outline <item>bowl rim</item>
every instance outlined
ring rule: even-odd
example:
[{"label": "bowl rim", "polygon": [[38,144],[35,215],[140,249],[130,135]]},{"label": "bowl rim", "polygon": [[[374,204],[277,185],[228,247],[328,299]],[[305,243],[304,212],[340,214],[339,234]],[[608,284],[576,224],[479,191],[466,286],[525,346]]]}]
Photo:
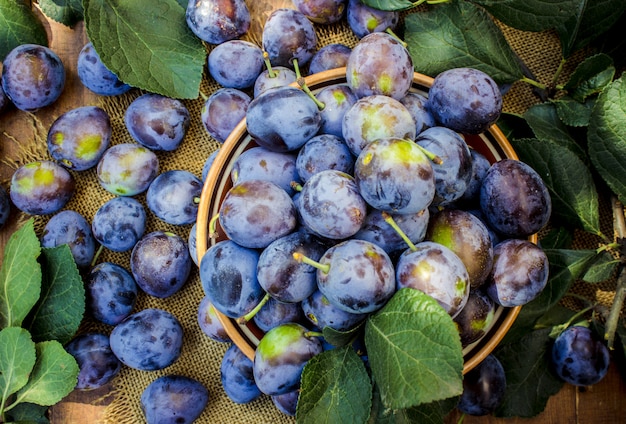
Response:
[{"label": "bowl rim", "polygon": [[[222,176],[222,171],[232,157],[237,154],[237,149],[244,150],[237,144],[247,132],[245,116],[235,127],[231,133],[219,148],[202,188],[196,223],[196,249],[199,260],[208,251],[210,238],[209,226],[212,218],[210,208],[211,200]],[[491,328],[495,329],[490,337],[486,337],[488,333],[479,340],[471,345],[477,348],[476,352],[470,351],[464,358],[463,374],[465,374],[482,362],[497,346],[506,334],[519,314],[521,306],[513,307],[500,307],[500,314],[496,316]],[[238,346],[249,359],[254,360],[255,347],[251,343],[250,338],[234,320],[216,310],[217,317],[234,344]],[[324,84],[315,90],[334,84],[346,77],[346,67],[340,67],[304,77],[305,84],[309,87],[315,85]],[[504,155],[508,159],[520,160],[509,141],[497,125],[493,124],[486,132],[494,139]],[[434,78],[414,71],[413,86],[417,85],[428,88],[432,85]],[[537,245],[538,237],[536,233],[527,238],[533,243]],[[296,82],[292,86],[299,87]]]}]

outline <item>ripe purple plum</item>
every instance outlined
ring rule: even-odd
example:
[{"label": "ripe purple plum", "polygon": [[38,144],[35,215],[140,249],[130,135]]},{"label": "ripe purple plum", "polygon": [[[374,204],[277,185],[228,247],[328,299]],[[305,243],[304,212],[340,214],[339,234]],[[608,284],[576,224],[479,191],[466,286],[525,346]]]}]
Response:
[{"label": "ripe purple plum", "polygon": [[411,87],[414,73],[412,58],[405,47],[398,39],[384,32],[374,32],[363,37],[353,48],[346,66],[346,76],[348,84],[359,98],[371,95],[386,95],[398,100],[405,96]]},{"label": "ripe purple plum", "polygon": [[456,407],[463,413],[475,416],[482,416],[490,414],[500,405],[504,398],[506,387],[506,380],[505,371],[501,363],[494,355],[490,354],[476,367],[466,374],[463,383],[463,391]]},{"label": "ripe purple plum", "polygon": [[313,22],[320,25],[331,24],[338,22],[343,18],[346,4],[346,0],[293,0],[293,3],[296,9],[302,13]]},{"label": "ripe purple plum", "polygon": [[103,246],[108,249],[117,252],[124,252],[133,248],[139,239],[143,236],[146,225],[146,213],[143,205],[137,199],[130,197],[114,197],[100,206],[94,215],[92,222],[92,231],[96,240]]},{"label": "ripe purple plum", "polygon": [[146,193],[146,203],[150,211],[161,220],[172,225],[182,225],[191,224],[196,221],[198,206],[203,184],[201,180],[189,171],[178,169],[174,169],[162,173],[155,178],[151,183]]},{"label": "ripe purple plum", "polygon": [[299,323],[303,321],[303,311],[300,303],[287,303],[281,302],[273,298],[269,298],[253,317],[254,322],[258,328],[265,332],[279,325],[292,322]]},{"label": "ripe purple plum", "polygon": [[456,316],[454,320],[459,330],[460,337],[462,346],[465,347],[481,339],[491,327],[494,321],[496,304],[482,289],[470,289],[470,293],[467,302],[461,311]]},{"label": "ripe purple plum", "polygon": [[223,143],[230,134],[245,116],[249,104],[251,100],[250,96],[241,90],[233,88],[220,88],[207,98],[201,110],[201,117],[202,123],[206,131],[218,142]]},{"label": "ripe purple plum", "polygon": [[338,331],[348,331],[352,329],[364,320],[368,314],[355,313],[346,311],[337,307],[327,299],[321,291],[317,290],[302,302],[302,310],[307,320],[317,328],[322,329],[328,327]]},{"label": "ripe purple plum", "polygon": [[79,53],[77,61],[77,74],[82,84],[91,91],[99,95],[106,96],[113,96],[120,95],[129,91],[132,87],[122,81],[104,65],[99,55],[95,50],[92,43],[88,42],[84,46]]},{"label": "ripe purple plum", "polygon": [[232,344],[226,351],[223,356],[220,367],[220,378],[222,387],[230,400],[238,404],[247,404],[259,398],[262,394],[255,382],[253,372],[253,363],[239,348],[236,344]]},{"label": "ripe purple plum", "polygon": [[296,160],[296,168],[297,174],[301,180],[305,182],[313,175],[318,172],[331,169],[343,172],[348,174],[352,174],[354,169],[354,159],[347,145],[340,136],[329,134],[320,134],[315,136],[305,143],[298,152]]},{"label": "ripe purple plum", "polygon": [[49,129],[47,136],[47,146],[52,158],[62,165],[72,170],[81,171],[94,167],[109,146],[112,132],[110,117],[102,108],[95,106],[83,106],[65,112],[53,122]]},{"label": "ripe purple plum", "polygon": [[145,388],[140,397],[140,406],[148,424],[166,423],[193,423],[200,417],[209,400],[209,392],[203,384],[194,378],[181,375],[168,374],[157,378]]},{"label": "ripe purple plum", "polygon": [[190,114],[184,103],[180,100],[153,93],[147,93],[132,101],[125,112],[124,118],[125,126],[135,141],[152,150],[159,151],[174,151],[180,146],[190,126]]},{"label": "ripe purple plum", "polygon": [[138,287],[131,273],[125,268],[120,265],[110,262],[102,262],[93,267],[85,277],[86,300],[89,312],[94,319],[105,324],[114,326],[118,324],[132,313],[135,307],[138,293]]},{"label": "ripe purple plum", "polygon": [[109,336],[105,334],[92,332],[78,335],[68,342],[65,348],[68,353],[74,357],[79,367],[78,379],[75,388],[79,390],[92,390],[97,389],[107,384],[118,374],[121,369],[122,364],[112,351],[110,345]]},{"label": "ripe purple plum", "polygon": [[218,317],[215,308],[208,297],[204,295],[198,307],[197,321],[200,328],[203,333],[213,340],[219,342],[224,343],[232,341]]},{"label": "ripe purple plum", "polygon": [[349,46],[341,43],[331,43],[320,48],[313,56],[309,64],[309,74],[313,74],[324,71],[336,68],[345,67],[352,50]]},{"label": "ripe purple plum", "polygon": [[178,235],[168,232],[157,230],[144,235],[136,244],[132,250],[130,260],[131,271],[137,284],[145,293],[158,298],[168,298],[180,290],[188,279],[191,271],[192,262],[186,241]]},{"label": "ripe purple plum", "polygon": [[416,125],[416,135],[427,129],[436,126],[434,118],[427,107],[427,98],[421,94],[411,91],[399,100],[407,109],[411,113]]},{"label": "ripe purple plum", "polygon": [[399,22],[400,14],[395,11],[386,11],[376,9],[365,4],[360,0],[348,0],[347,8],[346,12],[347,22],[351,30],[358,38],[362,38],[367,35],[374,32],[383,32],[389,30],[395,30]]},{"label": "ripe purple plum", "polygon": [[262,48],[269,54],[269,59],[273,65],[280,66],[291,67],[294,59],[298,61],[298,66],[303,66],[309,62],[315,52],[317,41],[317,36],[312,22],[301,12],[297,10],[285,8],[280,8],[273,11],[267,19],[263,27],[262,36]]},{"label": "ripe purple plum", "polygon": [[253,87],[256,80],[263,70],[264,63],[263,56],[263,51],[255,44],[251,42],[243,40],[229,40],[218,45],[208,54],[207,63],[208,71],[215,81],[225,88],[245,89]]},{"label": "ripe purple plum", "polygon": [[66,73],[64,65],[58,55],[48,47],[34,44],[21,44],[10,51],[3,60],[3,65],[1,82],[5,94],[18,109],[30,112],[34,112],[55,102],[63,91],[65,85]]},{"label": "ripe purple plum", "polygon": [[340,83],[325,87],[316,93],[317,100],[324,104],[324,108],[320,111],[321,119],[321,123],[319,133],[333,135],[343,138],[343,119],[348,110],[356,103],[358,99],[347,84]]},{"label": "ripe purple plum", "polygon": [[42,247],[51,248],[66,244],[69,248],[71,252],[75,262],[78,267],[87,267],[93,260],[96,248],[96,241],[93,235],[90,223],[86,219],[83,215],[73,210],[66,209],[55,213],[45,225],[41,238],[41,243]]},{"label": "ripe purple plum", "polygon": [[44,215],[53,214],[61,210],[75,193],[75,180],[68,170],[55,162],[45,160],[30,162],[19,167],[12,175],[10,190],[10,198],[14,206],[23,212],[32,215]]},{"label": "ripe purple plum", "polygon": [[255,146],[243,152],[236,158],[230,173],[231,179],[234,185],[245,181],[254,180],[260,180],[272,182],[283,189],[290,195],[294,195],[294,189],[291,182],[300,182],[296,164],[296,153],[288,152],[275,152],[260,146]]},{"label": "ripe purple plum", "polygon": [[208,43],[218,45],[226,41],[235,39],[241,36],[247,32],[251,23],[251,19],[250,12],[244,0],[189,0],[186,10],[186,22],[188,26],[197,37]]},{"label": "ripe purple plum", "polygon": [[130,315],[114,327],[110,335],[110,343],[112,351],[119,360],[128,367],[142,371],[153,371],[163,369],[171,365],[180,357],[183,341],[183,329],[180,322],[172,313],[160,308],[147,308]]},{"label": "ripe purple plum", "polygon": [[602,380],[607,373],[610,361],[609,350],[602,340],[588,326],[574,325],[561,332],[555,340],[551,350],[551,367],[561,379],[570,384],[578,386],[589,386],[597,383]]}]

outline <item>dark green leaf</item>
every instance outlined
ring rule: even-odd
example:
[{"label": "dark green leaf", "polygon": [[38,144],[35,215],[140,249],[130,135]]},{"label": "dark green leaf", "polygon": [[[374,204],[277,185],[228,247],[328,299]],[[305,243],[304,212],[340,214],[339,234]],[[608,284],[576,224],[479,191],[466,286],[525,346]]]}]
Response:
[{"label": "dark green leaf", "polygon": [[533,329],[537,321],[557,304],[568,290],[576,279],[586,270],[596,257],[596,251],[590,250],[544,249],[549,261],[549,279],[547,285],[538,297],[522,307],[518,316],[513,325],[506,335],[502,343],[508,343],[517,340],[529,331]]},{"label": "dark green leaf", "polygon": [[499,84],[511,83],[523,78],[523,72],[518,59],[502,33],[485,10],[464,0],[438,5],[425,12],[410,13],[405,19],[405,37],[416,71],[432,76],[450,68],[461,67],[471,67],[476,68],[488,74]]},{"label": "dark green leaf", "polygon": [[323,352],[310,359],[305,366],[302,375],[301,393],[298,400],[296,416],[299,423],[365,423],[370,415],[372,389],[370,379],[362,359],[349,347],[331,349]]},{"label": "dark green leaf", "polygon": [[593,110],[588,129],[588,146],[590,159],[596,169],[611,189],[619,198],[621,202],[626,203],[626,86],[623,75],[611,84],[600,94]]},{"label": "dark green leaf", "polygon": [[588,96],[596,94],[602,91],[612,81],[615,74],[615,69],[612,58],[605,54],[598,54],[587,58],[580,64],[577,67],[564,87],[569,93],[572,98],[582,103]]},{"label": "dark green leaf", "polygon": [[35,344],[32,340],[28,331],[18,327],[10,327],[0,330],[0,404],[5,404],[9,396],[15,393],[26,385],[29,379],[29,376],[36,362],[36,355]]},{"label": "dark green leaf", "polygon": [[12,408],[7,414],[12,420],[12,422],[19,423],[48,424],[49,422],[46,416],[47,415],[48,407],[27,403],[21,403]]},{"label": "dark green leaf", "polygon": [[43,274],[41,298],[29,316],[27,326],[36,342],[48,340],[57,340],[63,344],[67,343],[75,334],[82,320],[85,309],[85,292],[83,283],[69,247],[65,244],[57,247],[43,249],[41,258]]},{"label": "dark green leaf", "polygon": [[186,10],[189,2],[187,1],[189,0],[177,0],[177,1],[181,7],[185,10]]},{"label": "dark green leaf", "polygon": [[13,233],[5,247],[4,258],[0,272],[0,328],[12,326],[21,326],[23,321],[39,298],[41,290],[41,281],[42,275],[41,268],[37,260],[41,250],[40,243],[35,233],[33,220],[29,219],[20,229]]},{"label": "dark green leaf", "polygon": [[620,319],[617,326],[616,330],[615,349],[614,357],[620,371],[622,378],[626,379],[626,320]]},{"label": "dark green leaf", "polygon": [[462,390],[462,379],[463,357],[458,331],[449,314],[431,297],[418,290],[406,288],[398,291],[382,309],[367,319],[365,331],[365,343],[368,350],[368,356],[374,379],[380,387],[383,404],[391,409],[402,409],[452,397],[460,394]]},{"label": "dark green leaf", "polygon": [[539,173],[549,190],[552,201],[552,217],[556,218],[557,222],[565,222],[597,235],[602,235],[599,223],[599,209],[598,196],[592,175],[583,162],[570,150],[555,143],[533,139],[524,139],[516,140],[513,144],[521,160],[529,165]]},{"label": "dark green leaf", "polygon": [[82,0],[39,0],[38,4],[45,15],[50,18],[69,27],[73,27],[77,23],[83,20],[83,13]]},{"label": "dark green leaf", "polygon": [[415,6],[414,2],[407,0],[361,0],[363,4],[379,10],[390,11],[400,11],[404,10],[409,9]]},{"label": "dark green leaf", "polygon": [[573,241],[573,232],[570,230],[563,227],[559,227],[557,228],[553,228],[549,231],[539,240],[539,244],[542,249],[570,249]]},{"label": "dark green leaf", "polygon": [[586,157],[586,153],[576,142],[571,136],[568,129],[560,119],[554,105],[550,103],[542,103],[531,106],[523,115],[528,124],[532,129],[537,139],[544,141],[550,141],[567,148],[576,154],[582,161]]},{"label": "dark green leaf", "polygon": [[27,384],[17,394],[17,398],[18,402],[27,402],[45,406],[50,406],[57,403],[73,390],[77,383],[77,378],[79,370],[78,364],[72,355],[66,352],[62,345],[55,340],[36,343],[37,361]]},{"label": "dark green leaf", "polygon": [[582,277],[585,282],[592,283],[598,283],[606,281],[612,276],[617,267],[620,263],[620,261],[612,256],[609,252],[604,251],[598,255],[596,259]]},{"label": "dark green leaf", "polygon": [[496,411],[496,416],[509,417],[534,417],[543,411],[549,398],[562,388],[563,382],[550,371],[549,355],[553,340],[549,337],[550,329],[541,329],[528,334],[517,341],[500,347],[494,352],[502,364],[505,370],[507,385],[507,389],[502,403]]},{"label": "dark green leaf", "polygon": [[568,96],[565,96],[551,102],[556,106],[557,115],[564,124],[574,127],[585,127],[588,125],[592,110],[595,103],[595,99],[591,98],[582,103]]},{"label": "dark green leaf", "polygon": [[123,81],[132,86],[169,97],[189,99],[197,98],[206,57],[206,51],[200,39],[194,35],[186,24],[185,12],[175,0],[153,0],[147,8],[145,3],[131,0],[86,0],[84,4],[85,10],[85,21],[87,33],[103,63]]},{"label": "dark green leaf", "polygon": [[571,309],[564,307],[559,304],[557,304],[543,315],[536,323],[536,329],[543,329],[550,328],[561,325],[568,322],[575,316],[577,312]]},{"label": "dark green leaf", "polygon": [[329,343],[335,346],[344,346],[353,342],[358,334],[361,330],[364,325],[360,324],[352,329],[348,331],[338,331],[333,329],[329,327],[324,327],[322,331],[324,339]]},{"label": "dark green leaf", "polygon": [[445,418],[456,406],[458,402],[458,397],[443,400],[417,406],[411,408],[395,410],[385,409],[382,404],[376,384],[374,387],[372,413],[367,424],[439,424],[443,423]]},{"label": "dark green leaf", "polygon": [[579,4],[580,0],[473,0],[474,2],[483,6],[495,17],[507,25],[520,30],[527,31],[538,32],[553,28],[562,23],[571,17],[572,11]]},{"label": "dark green leaf", "polygon": [[562,46],[563,56],[568,59],[572,53],[587,45],[593,40],[608,30],[619,19],[621,15],[626,9],[626,3],[622,0],[580,0],[578,7],[572,11],[573,13],[570,18],[561,25],[556,27]]},{"label": "dark green leaf", "polygon": [[0,62],[4,59],[7,54],[14,48],[22,44],[32,43],[46,46],[48,45],[47,34],[43,25],[30,8],[21,1],[17,0],[0,0]]}]

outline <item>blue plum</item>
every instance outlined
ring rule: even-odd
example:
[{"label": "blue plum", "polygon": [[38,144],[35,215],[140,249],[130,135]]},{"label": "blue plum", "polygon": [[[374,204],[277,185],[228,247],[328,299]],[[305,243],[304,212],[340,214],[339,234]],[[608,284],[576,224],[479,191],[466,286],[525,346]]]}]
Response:
[{"label": "blue plum", "polygon": [[88,42],[83,47],[79,53],[77,61],[77,74],[82,84],[91,91],[99,95],[106,96],[114,96],[123,94],[129,91],[132,87],[122,81],[111,71],[104,64],[99,55],[95,50],[92,43]]},{"label": "blue plum", "polygon": [[293,390],[295,391],[284,393],[285,394],[271,396],[271,400],[278,410],[286,415],[291,416],[296,416],[296,411],[297,403],[299,398],[300,390]]},{"label": "blue plum", "polygon": [[319,133],[333,135],[343,138],[343,119],[348,110],[354,105],[358,99],[347,84],[334,84],[323,88],[316,93],[316,97],[320,102],[324,104],[324,108],[320,111],[321,119],[321,123]]},{"label": "blue plum", "polygon": [[178,319],[168,311],[157,308],[147,308],[130,315],[114,327],[110,335],[110,345],[114,354],[122,363],[131,368],[143,371],[161,370],[171,365],[180,357],[183,341],[183,329]]},{"label": "blue plum", "polygon": [[352,49],[347,45],[339,43],[331,43],[320,48],[312,57],[309,64],[309,73],[312,74],[336,68],[345,67]]},{"label": "blue plum", "polygon": [[30,162],[19,167],[12,175],[10,190],[10,198],[14,206],[23,212],[32,215],[46,215],[55,213],[63,208],[74,194],[76,182],[74,178],[67,169],[54,162],[45,160]]},{"label": "blue plum", "polygon": [[232,341],[218,317],[216,311],[208,296],[204,296],[199,304],[197,318],[198,324],[202,332],[210,338],[215,341],[224,343]]},{"label": "blue plum", "polygon": [[222,43],[215,47],[209,54],[207,60],[207,65],[209,73],[217,83],[226,88],[245,89],[253,87],[256,80],[263,70],[264,63],[263,56],[263,51],[255,44],[251,42],[243,40],[230,40]]},{"label": "blue plum", "polygon": [[191,424],[199,418],[209,402],[209,393],[206,387],[199,381],[193,378],[181,375],[168,374],[157,378],[145,388],[140,397],[140,406],[148,424]]},{"label": "blue plum", "polygon": [[352,329],[366,318],[367,314],[360,314],[346,311],[338,308],[325,297],[321,291],[317,290],[302,302],[302,310],[307,320],[317,328],[321,329],[328,327],[338,331],[347,331]]},{"label": "blue plum", "polygon": [[4,187],[0,186],[0,230],[4,226],[8,219],[10,215],[11,209],[11,202],[10,197]]},{"label": "blue plum", "polygon": [[301,180],[305,182],[314,174],[320,171],[331,169],[343,172],[348,174],[352,174],[354,167],[354,159],[347,145],[340,136],[329,134],[320,134],[313,137],[303,145],[298,152],[295,165],[297,174]]},{"label": "blue plum", "polygon": [[285,86],[296,82],[296,73],[292,69],[282,66],[274,66],[273,68],[267,59],[266,64],[271,67],[258,74],[259,75],[255,81],[253,89],[253,97],[257,97],[265,91],[271,88]]},{"label": "blue plum", "polygon": [[86,301],[88,310],[93,318],[100,322],[114,326],[118,324],[132,313],[136,304],[138,292],[138,287],[131,273],[125,268],[120,265],[110,262],[102,262],[93,267],[85,277]]},{"label": "blue plum", "polygon": [[186,10],[186,21],[188,26],[196,36],[210,44],[220,44],[229,40],[236,39],[247,32],[251,23],[251,19],[250,12],[244,0],[189,0]]},{"label": "blue plum", "polygon": [[316,24],[321,25],[332,24],[338,22],[343,18],[346,4],[346,0],[293,0],[293,4],[295,8]]},{"label": "blue plum", "polygon": [[481,288],[476,289],[470,289],[470,293],[467,302],[461,311],[455,316],[454,321],[458,328],[462,346],[465,347],[481,339],[489,330],[495,319],[496,304]]},{"label": "blue plum", "polygon": [[273,65],[290,67],[294,59],[298,61],[299,66],[303,66],[309,62],[314,54],[317,43],[317,36],[312,22],[301,12],[297,10],[285,8],[274,9],[267,19],[263,27],[262,36],[262,49],[268,53],[269,59]]},{"label": "blue plum", "polygon": [[192,262],[186,240],[175,234],[157,230],[144,235],[136,244],[132,250],[130,260],[131,271],[137,284],[145,293],[158,298],[167,298],[178,292],[187,281],[191,272]]},{"label": "blue plum", "polygon": [[5,94],[18,109],[30,112],[36,111],[55,102],[63,91],[65,85],[66,73],[64,65],[58,55],[48,47],[34,44],[21,44],[10,51],[3,60],[3,65],[1,82]]},{"label": "blue plum", "polygon": [[301,182],[296,167],[296,154],[289,152],[275,152],[263,147],[257,146],[246,150],[238,156],[233,164],[230,175],[233,184],[238,184],[245,181],[254,180],[260,180],[272,182],[283,189],[291,196],[294,192],[291,182]]},{"label": "blue plum", "polygon": [[62,165],[72,170],[81,171],[95,167],[105,150],[109,147],[112,130],[109,114],[101,108],[96,106],[83,106],[75,108],[64,113],[50,126],[47,136],[47,146],[52,158]]},{"label": "blue plum", "polygon": [[92,222],[92,231],[95,238],[101,245],[110,250],[117,252],[124,252],[133,248],[139,239],[143,236],[146,226],[146,214],[144,206],[137,200],[131,197],[114,197],[100,206],[94,215]]},{"label": "blue plum", "polygon": [[41,243],[42,247],[51,248],[66,244],[69,248],[71,252],[75,262],[78,267],[88,267],[94,258],[96,247],[96,241],[93,235],[90,223],[86,219],[83,215],[73,210],[66,209],[55,214],[48,221],[45,226],[41,238]]},{"label": "blue plum", "polygon": [[180,100],[153,93],[146,93],[133,100],[126,110],[124,116],[124,124],[135,141],[148,148],[157,151],[174,151],[180,146],[190,126],[190,114],[184,103]]},{"label": "blue plum", "polygon": [[255,382],[253,372],[253,363],[239,348],[236,344],[232,344],[225,352],[220,365],[220,377],[222,386],[229,399],[235,403],[240,404],[244,404],[249,403],[259,398],[262,394]]},{"label": "blue plum", "polygon": [[407,109],[411,113],[416,125],[416,135],[427,129],[436,125],[434,118],[428,109],[427,104],[427,98],[421,94],[411,91],[399,100]]},{"label": "blue plum", "polygon": [[250,96],[241,90],[234,88],[228,88],[224,87],[217,90],[207,98],[201,110],[201,120],[206,131],[218,142],[223,143],[235,128],[245,117],[247,108],[251,100]]},{"label": "blue plum", "polygon": [[483,359],[480,364],[466,374],[463,381],[463,391],[457,403],[457,408],[463,413],[475,416],[483,416],[493,413],[502,402],[504,398],[506,387],[506,377],[504,368],[498,359],[494,355],[490,354]]},{"label": "blue plum", "polygon": [[281,324],[292,322],[301,323],[304,315],[300,303],[284,303],[270,297],[266,303],[262,307],[253,317],[254,322],[262,331],[266,332],[275,327]]},{"label": "blue plum", "polygon": [[100,388],[110,382],[121,370],[122,364],[111,350],[109,336],[105,334],[92,332],[81,334],[75,337],[66,344],[65,349],[68,353],[74,357],[79,367],[78,379],[75,388],[79,390],[92,390]]},{"label": "blue plum", "polygon": [[201,180],[189,171],[178,169],[174,169],[162,173],[155,178],[151,183],[146,193],[146,203],[150,211],[160,219],[167,223],[174,225],[183,225],[190,224],[196,221],[197,214],[200,197],[203,185]]},{"label": "blue plum", "polygon": [[376,9],[367,5],[360,0],[348,0],[346,12],[347,22],[351,30],[358,38],[362,38],[367,35],[373,32],[383,32],[389,30],[395,30],[399,22],[400,16],[397,11],[386,11]]},{"label": "blue plum", "polygon": [[561,379],[570,384],[578,386],[587,386],[595,384],[602,380],[607,373],[610,361],[609,350],[602,340],[588,326],[574,325],[564,330],[557,336],[551,349],[551,367]]}]

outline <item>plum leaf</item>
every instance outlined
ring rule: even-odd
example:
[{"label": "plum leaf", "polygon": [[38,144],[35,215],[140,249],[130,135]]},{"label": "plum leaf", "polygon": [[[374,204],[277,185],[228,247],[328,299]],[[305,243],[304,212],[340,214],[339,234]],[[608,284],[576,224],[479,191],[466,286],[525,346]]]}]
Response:
[{"label": "plum leaf", "polygon": [[346,423],[365,423],[370,413],[372,386],[363,362],[351,346],[324,351],[310,359],[305,366],[302,376],[301,392],[298,400],[296,416],[299,423],[339,422]]},{"label": "plum leaf", "polygon": [[76,23],[83,20],[83,9],[81,0],[39,0],[38,4],[44,14],[55,21],[72,28]]},{"label": "plum leaf", "polygon": [[572,16],[573,11],[582,0],[474,0],[475,3],[481,5],[495,17],[507,25],[520,30],[527,31],[537,32],[551,29],[564,22]]},{"label": "plum leaf", "polygon": [[147,4],[130,0],[86,0],[84,4],[85,10],[85,24],[88,35],[105,66],[117,75],[120,80],[134,87],[173,98],[192,99],[197,98],[206,58],[206,52],[201,40],[192,33],[185,21],[185,11],[176,0],[155,0]]},{"label": "plum leaf", "polygon": [[13,233],[5,247],[4,258],[0,271],[0,328],[15,326],[21,326],[23,321],[36,303],[40,296],[42,272],[41,267],[37,260],[41,251],[40,243],[34,230],[34,222],[32,218],[19,229]]},{"label": "plum leaf", "polygon": [[4,405],[8,397],[19,390],[27,384],[31,372],[36,362],[36,355],[35,344],[32,340],[27,330],[17,327],[9,327],[0,331],[0,393],[2,397],[1,405]]},{"label": "plum leaf", "polygon": [[463,356],[458,331],[451,317],[433,298],[418,290],[405,288],[398,291],[383,308],[367,319],[365,330],[365,342],[374,380],[379,385],[382,401],[386,408],[403,409],[459,395],[462,391]]},{"label": "plum leaf", "polygon": [[47,46],[48,44],[47,34],[43,25],[30,8],[24,2],[12,0],[0,0],[0,62],[14,48],[22,44],[32,43]]}]

